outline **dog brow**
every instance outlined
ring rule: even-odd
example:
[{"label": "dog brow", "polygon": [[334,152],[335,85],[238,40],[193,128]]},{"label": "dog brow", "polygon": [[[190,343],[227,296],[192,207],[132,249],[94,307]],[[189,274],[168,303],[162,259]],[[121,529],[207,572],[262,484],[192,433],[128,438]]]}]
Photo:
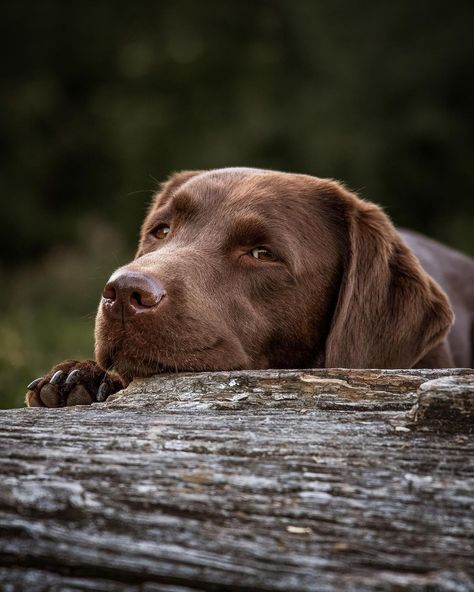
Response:
[{"label": "dog brow", "polygon": [[270,233],[268,225],[264,218],[254,215],[250,215],[239,219],[238,219],[230,230],[226,241],[231,244],[244,243],[252,243],[259,242],[264,243],[269,241],[270,237]]},{"label": "dog brow", "polygon": [[193,196],[186,192],[181,191],[171,196],[170,207],[177,212],[189,214],[195,213],[199,208],[199,203]]}]

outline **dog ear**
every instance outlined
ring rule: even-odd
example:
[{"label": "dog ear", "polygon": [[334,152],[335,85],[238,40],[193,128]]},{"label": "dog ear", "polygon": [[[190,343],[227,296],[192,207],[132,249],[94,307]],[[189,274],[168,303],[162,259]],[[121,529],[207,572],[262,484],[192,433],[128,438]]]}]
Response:
[{"label": "dog ear", "polygon": [[175,172],[170,175],[165,182],[160,184],[160,190],[156,197],[160,197],[162,196],[171,194],[175,191],[182,185],[189,180],[195,176],[203,172],[198,170],[192,170],[190,171],[185,171]]},{"label": "dog ear", "polygon": [[325,367],[370,368],[411,368],[427,353],[442,341],[455,319],[446,295],[438,285],[422,268],[418,260],[402,239],[388,218],[378,206],[363,201],[334,181],[324,181],[321,189],[327,198],[338,199],[338,207],[344,215],[346,228],[346,255],[338,299],[326,344]]}]

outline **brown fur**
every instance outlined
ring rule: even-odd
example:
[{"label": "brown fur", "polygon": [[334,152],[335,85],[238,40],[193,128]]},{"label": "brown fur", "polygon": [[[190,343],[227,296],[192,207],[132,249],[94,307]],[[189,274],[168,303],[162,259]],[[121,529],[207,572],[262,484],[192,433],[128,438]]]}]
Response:
[{"label": "brown fur", "polygon": [[[334,181],[301,175],[251,169],[223,169],[205,172],[192,171],[174,174],[160,189],[144,222],[135,260],[116,271],[112,279],[124,274],[142,274],[160,284],[166,294],[158,305],[124,320],[120,315],[112,315],[108,300],[101,300],[96,323],[96,358],[100,368],[114,368],[126,379],[167,371],[186,371],[305,367],[392,368],[455,366],[457,362],[452,345],[446,338],[453,323],[453,313],[446,292],[432,279],[379,206],[363,201]],[[251,255],[252,248],[264,246],[278,256],[276,261],[260,261]],[[464,333],[471,335],[474,313],[467,300]],[[159,224],[168,224],[171,232],[164,238],[156,238],[154,231]],[[472,359],[470,336],[464,340],[463,359]],[[467,281],[474,283],[474,262],[469,261]]]}]

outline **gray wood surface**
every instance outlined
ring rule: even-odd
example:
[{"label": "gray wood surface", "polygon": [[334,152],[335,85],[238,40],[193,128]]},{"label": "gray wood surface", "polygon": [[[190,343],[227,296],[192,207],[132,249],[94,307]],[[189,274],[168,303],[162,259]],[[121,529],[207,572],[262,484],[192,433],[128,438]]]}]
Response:
[{"label": "gray wood surface", "polygon": [[164,376],[134,383],[125,392],[97,405],[56,409],[33,408],[0,412],[0,580],[2,591],[79,590],[183,592],[201,590],[307,590],[316,591],[409,590],[466,592],[474,590],[474,479],[473,446],[474,372],[467,370],[354,371],[332,370],[239,372]]}]

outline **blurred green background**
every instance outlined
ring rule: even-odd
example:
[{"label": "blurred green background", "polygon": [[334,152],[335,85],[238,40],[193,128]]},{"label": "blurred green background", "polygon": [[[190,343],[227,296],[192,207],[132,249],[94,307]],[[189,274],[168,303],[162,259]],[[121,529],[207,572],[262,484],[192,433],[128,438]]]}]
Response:
[{"label": "blurred green background", "polygon": [[0,101],[1,200],[0,229],[0,406],[21,406],[26,384],[63,359],[93,356],[93,321],[100,290],[112,270],[132,257],[140,223],[154,187],[173,170],[240,165],[258,166],[339,178],[365,197],[383,205],[397,223],[414,228],[474,255],[473,25],[474,5],[471,1],[441,2],[310,1],[306,0],[174,2],[122,1],[5,0],[0,5],[2,91]]}]

